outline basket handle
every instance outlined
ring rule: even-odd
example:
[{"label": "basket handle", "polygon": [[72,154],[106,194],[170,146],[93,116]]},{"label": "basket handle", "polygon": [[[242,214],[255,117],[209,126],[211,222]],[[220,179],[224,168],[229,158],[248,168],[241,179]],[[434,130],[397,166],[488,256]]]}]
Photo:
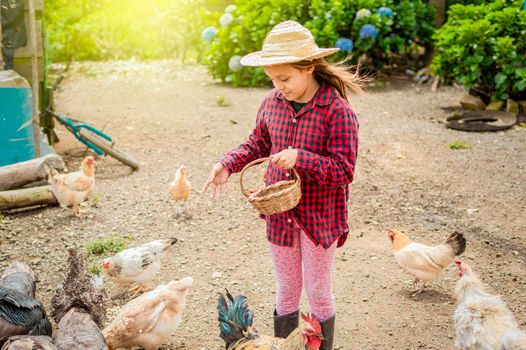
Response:
[{"label": "basket handle", "polygon": [[[272,157],[264,157],[252,161],[245,166],[241,171],[239,181],[240,179],[240,185],[241,191],[246,198],[247,198],[251,195],[245,190],[243,183],[243,177],[244,173],[248,168],[253,166],[264,162],[268,160]],[[299,175],[295,168],[291,169],[293,170],[295,177],[297,181],[301,182],[300,176]]]}]

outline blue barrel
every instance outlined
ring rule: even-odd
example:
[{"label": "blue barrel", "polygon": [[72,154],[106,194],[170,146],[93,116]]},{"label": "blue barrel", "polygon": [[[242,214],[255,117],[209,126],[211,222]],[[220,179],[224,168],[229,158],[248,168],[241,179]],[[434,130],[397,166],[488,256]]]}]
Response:
[{"label": "blue barrel", "polygon": [[30,85],[14,71],[0,71],[0,166],[2,166],[32,159],[35,157],[35,144],[33,135],[32,120],[32,93]]}]

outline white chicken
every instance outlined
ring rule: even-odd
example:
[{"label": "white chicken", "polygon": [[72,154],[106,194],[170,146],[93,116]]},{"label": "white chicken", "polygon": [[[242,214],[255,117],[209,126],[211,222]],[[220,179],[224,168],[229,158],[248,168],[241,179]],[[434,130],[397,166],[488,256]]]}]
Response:
[{"label": "white chicken", "polygon": [[87,156],[82,162],[79,171],[66,174],[60,174],[51,168],[47,168],[48,176],[48,181],[51,185],[52,191],[60,205],[64,207],[72,206],[73,212],[78,218],[81,213],[79,205],[89,197],[93,193],[95,184],[95,171],[94,166],[95,158],[92,156]]},{"label": "white chicken", "polygon": [[186,302],[186,297],[194,281],[190,276],[177,281],[172,281],[153,290],[143,294],[127,303],[116,317],[113,322],[106,327],[103,331],[109,350],[120,348],[130,348],[134,346],[140,346],[147,350],[154,350],[159,348],[162,344],[178,327],[181,321]]},{"label": "white chicken", "polygon": [[459,279],[456,284],[455,290],[457,302],[457,307],[454,314],[456,333],[455,345],[462,350],[526,350],[526,334],[520,330],[511,312],[500,297],[489,293],[481,281],[473,272],[470,266],[463,262],[456,260],[459,271]]},{"label": "white chicken", "polygon": [[167,249],[177,242],[176,237],[171,239],[157,240],[135,247],[124,250],[116,255],[102,260],[101,265],[102,269],[112,282],[120,285],[124,284],[135,283],[139,284],[134,290],[136,296],[146,289],[146,283],[153,280],[161,268],[162,259]]},{"label": "white chicken", "polygon": [[414,284],[416,285],[419,280],[424,282],[422,288],[418,289],[415,293],[421,292],[425,287],[426,282],[430,282],[434,280],[454,261],[455,257],[463,253],[466,246],[466,239],[462,234],[455,232],[450,235],[442,245],[430,246],[415,242],[398,230],[389,228],[387,234],[392,243],[392,249],[396,260],[401,267],[407,272],[414,276]]}]

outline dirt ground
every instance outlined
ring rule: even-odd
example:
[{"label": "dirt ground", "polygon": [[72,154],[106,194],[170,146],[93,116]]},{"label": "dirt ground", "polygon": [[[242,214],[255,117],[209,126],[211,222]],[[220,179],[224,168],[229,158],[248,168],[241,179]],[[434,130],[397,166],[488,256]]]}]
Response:
[{"label": "dirt ground", "polygon": [[[81,247],[96,238],[115,234],[133,236],[130,246],[154,239],[174,236],[180,239],[167,258],[158,282],[192,276],[196,282],[188,298],[183,323],[163,349],[217,350],[225,347],[218,336],[216,306],[217,294],[227,287],[233,292],[247,295],[255,316],[254,323],[261,333],[271,333],[275,288],[263,223],[238,190],[239,176],[233,175],[228,194],[218,202],[198,193],[214,162],[225,152],[245,139],[253,125],[258,105],[268,89],[238,89],[214,84],[202,66],[179,66],[171,61],[149,63],[125,62],[75,65],[61,85],[56,99],[58,111],[102,127],[141,162],[141,170],[132,173],[129,168],[110,158],[99,159],[97,163],[97,203],[88,203],[86,216],[80,220],[70,216],[70,212],[54,207],[7,215],[0,224],[0,269],[16,258],[30,263],[38,279],[38,295],[49,309],[52,292],[65,275],[67,247]],[[360,118],[360,153],[350,199],[350,239],[338,252],[335,264],[335,295],[338,309],[335,349],[454,349],[453,294],[456,272],[453,266],[424,293],[413,297],[409,276],[402,271],[393,259],[386,233],[387,226],[402,229],[417,241],[428,244],[439,243],[455,229],[466,234],[468,242],[464,258],[495,293],[501,294],[522,327],[526,330],[526,190],[526,127],[495,133],[467,133],[449,130],[440,122],[456,104],[463,90],[453,87],[441,87],[438,91],[403,80],[384,84],[382,89],[372,88],[368,96],[351,98],[351,103]],[[176,218],[174,205],[167,198],[167,187],[180,163],[186,164],[194,189],[189,206],[193,218]],[[71,171],[77,168],[86,149],[60,129],[62,141],[57,148]],[[469,143],[469,149],[452,150],[447,145],[457,140]],[[216,102],[218,95],[231,102],[231,106],[221,106]],[[119,300],[110,311],[111,315],[126,300]],[[304,296],[301,310],[310,310]]]}]

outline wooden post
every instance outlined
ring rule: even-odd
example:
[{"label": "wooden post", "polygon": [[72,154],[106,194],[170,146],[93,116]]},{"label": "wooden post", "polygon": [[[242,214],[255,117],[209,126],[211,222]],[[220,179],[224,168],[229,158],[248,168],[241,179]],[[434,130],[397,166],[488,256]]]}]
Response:
[{"label": "wooden post", "polygon": [[[3,60],[3,56],[0,52],[0,71],[3,71],[4,69]],[[0,49],[2,46],[2,40],[3,40],[1,24],[0,27]],[[1,5],[0,7],[0,19],[1,17]]]},{"label": "wooden post", "polygon": [[34,0],[28,0],[29,8],[29,31],[31,48],[30,46],[31,54],[32,88],[33,98],[33,133],[35,145],[35,158],[40,157],[40,131],[39,108],[38,97],[39,99],[39,85],[38,72],[37,49],[36,24]]},{"label": "wooden post", "polygon": [[51,186],[48,185],[44,186],[36,187],[0,192],[0,211],[47,204],[57,204],[57,200],[52,191]]}]

